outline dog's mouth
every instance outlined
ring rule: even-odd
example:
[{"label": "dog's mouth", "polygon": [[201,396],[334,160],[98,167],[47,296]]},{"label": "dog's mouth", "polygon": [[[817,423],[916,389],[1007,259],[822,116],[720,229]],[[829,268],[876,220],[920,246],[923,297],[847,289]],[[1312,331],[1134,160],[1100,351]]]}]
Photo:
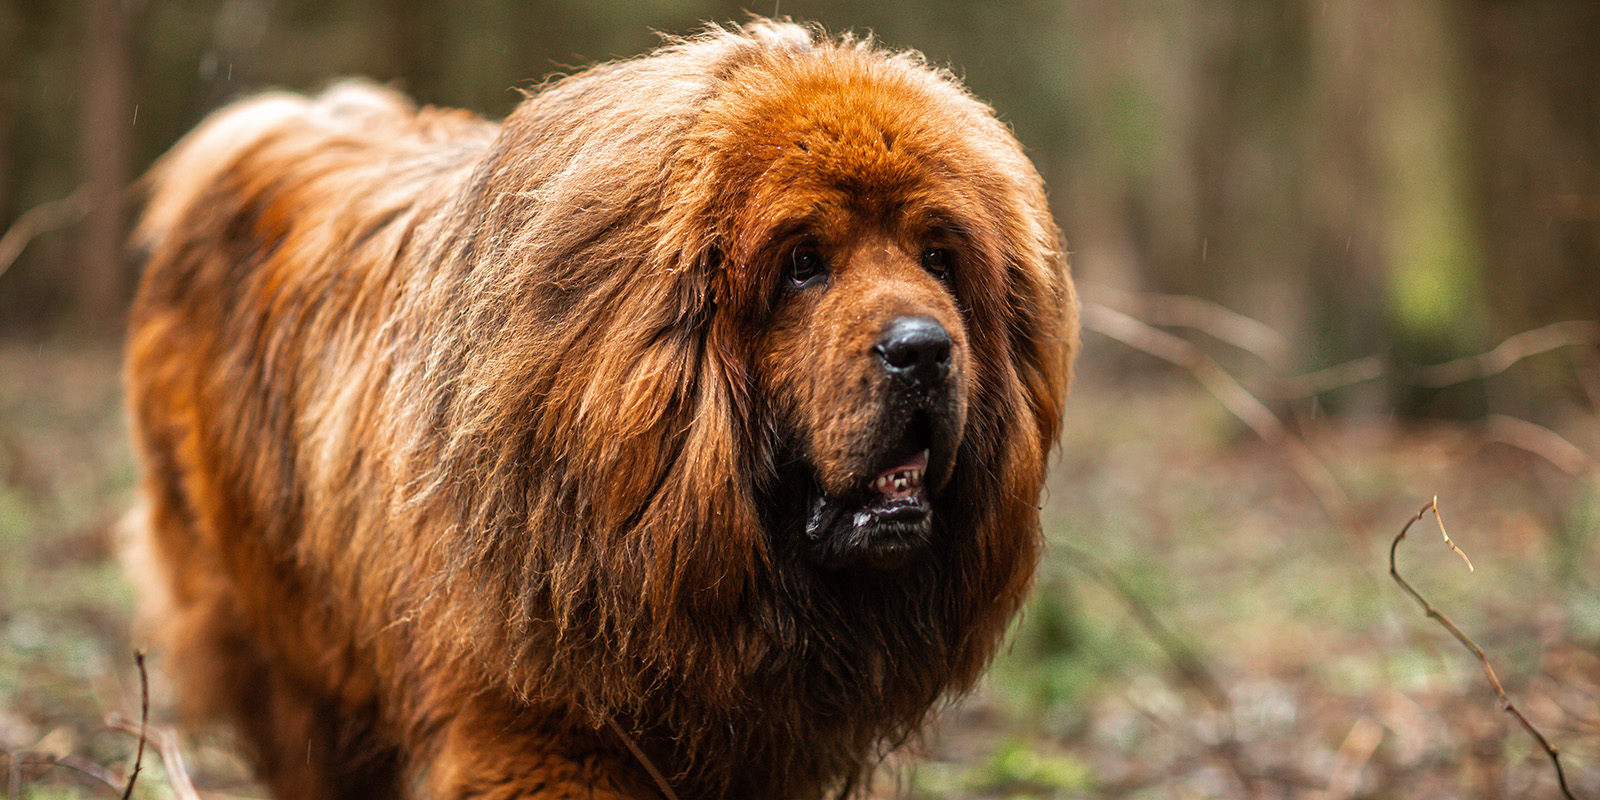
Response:
[{"label": "dog's mouth", "polygon": [[919,496],[928,464],[929,450],[923,449],[898,466],[892,467],[880,473],[873,483],[873,488],[887,500],[902,500]]},{"label": "dog's mouth", "polygon": [[805,531],[811,558],[821,565],[833,568],[855,566],[885,569],[901,566],[927,547],[931,540],[933,515],[929,495],[930,461],[943,457],[931,445],[926,427],[914,425],[881,462],[887,465],[863,481],[861,488],[836,497],[813,485]]}]

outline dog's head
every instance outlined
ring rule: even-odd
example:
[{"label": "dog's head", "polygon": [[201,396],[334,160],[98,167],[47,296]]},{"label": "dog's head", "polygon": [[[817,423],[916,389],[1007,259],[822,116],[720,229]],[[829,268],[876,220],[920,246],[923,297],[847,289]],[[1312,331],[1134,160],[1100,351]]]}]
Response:
[{"label": "dog's head", "polygon": [[[989,469],[999,440],[1029,432],[996,430],[999,420],[1023,413],[1052,438],[1061,387],[1038,408],[1011,394],[1028,370],[1043,369],[1052,381],[1064,379],[1060,333],[1071,311],[1061,309],[1063,275],[1053,227],[1024,179],[1034,174],[988,111],[934,71],[845,48],[825,58],[810,58],[803,48],[746,67],[707,108],[689,145],[719,188],[716,273],[718,303],[755,336],[750,359],[756,396],[764,401],[776,468],[770,491],[789,516],[801,516],[801,550],[824,567],[895,567],[917,556],[956,503],[952,481],[964,472]],[[963,447],[975,422],[984,428],[978,444]],[[1037,347],[1056,357],[1025,363]],[[1022,319],[1029,312],[1057,314],[1058,319]],[[975,419],[969,413],[976,402],[988,408]]]}]

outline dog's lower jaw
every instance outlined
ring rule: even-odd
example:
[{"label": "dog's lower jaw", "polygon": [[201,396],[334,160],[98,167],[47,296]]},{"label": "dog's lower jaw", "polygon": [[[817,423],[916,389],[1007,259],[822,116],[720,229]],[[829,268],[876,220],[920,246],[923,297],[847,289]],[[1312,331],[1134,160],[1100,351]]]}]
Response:
[{"label": "dog's lower jaw", "polygon": [[830,568],[864,567],[878,569],[892,569],[902,566],[926,550],[932,539],[933,509],[924,490],[919,489],[905,496],[884,497],[862,504],[845,503],[818,491],[810,501],[805,531],[808,557],[819,566]]}]

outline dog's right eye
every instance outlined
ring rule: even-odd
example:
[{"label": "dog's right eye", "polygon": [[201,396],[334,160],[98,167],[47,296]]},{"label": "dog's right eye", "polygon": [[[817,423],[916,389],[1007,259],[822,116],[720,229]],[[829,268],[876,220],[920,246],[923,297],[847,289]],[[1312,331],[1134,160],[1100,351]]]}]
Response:
[{"label": "dog's right eye", "polygon": [[827,266],[820,254],[808,246],[802,245],[794,248],[790,253],[790,260],[788,276],[791,287],[797,289],[806,288],[826,278]]}]

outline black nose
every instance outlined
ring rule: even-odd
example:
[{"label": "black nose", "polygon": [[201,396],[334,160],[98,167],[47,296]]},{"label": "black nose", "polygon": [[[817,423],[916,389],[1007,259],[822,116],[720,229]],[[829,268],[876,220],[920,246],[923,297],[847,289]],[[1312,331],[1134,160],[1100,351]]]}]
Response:
[{"label": "black nose", "polygon": [[885,327],[873,349],[890,375],[914,382],[929,385],[942,381],[948,375],[952,344],[948,333],[938,321],[926,316],[897,317]]}]

